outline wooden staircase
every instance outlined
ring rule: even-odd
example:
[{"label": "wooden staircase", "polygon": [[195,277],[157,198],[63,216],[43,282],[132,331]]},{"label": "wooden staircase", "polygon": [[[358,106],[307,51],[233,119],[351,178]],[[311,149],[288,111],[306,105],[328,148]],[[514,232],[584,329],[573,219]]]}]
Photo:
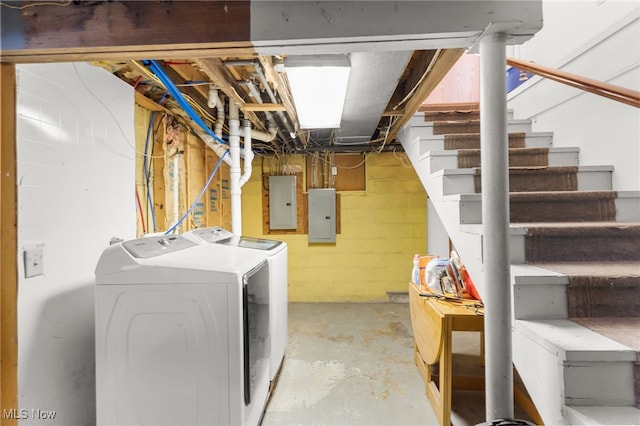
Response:
[{"label": "wooden staircase", "polygon": [[[579,166],[579,148],[554,148],[552,133],[532,133],[528,120],[516,120],[511,116],[508,123],[512,282],[514,314],[513,353],[514,363],[546,424],[640,424],[640,295],[640,191],[617,192],[611,189],[612,166]],[[482,256],[480,139],[478,111],[417,113],[399,137],[421,180],[443,227],[482,292]]]}]

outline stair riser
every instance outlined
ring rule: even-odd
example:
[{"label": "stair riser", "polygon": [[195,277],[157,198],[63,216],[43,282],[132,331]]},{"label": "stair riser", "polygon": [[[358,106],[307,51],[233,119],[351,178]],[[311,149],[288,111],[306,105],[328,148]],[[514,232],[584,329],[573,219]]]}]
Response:
[{"label": "stair riser", "polygon": [[[411,127],[411,133],[412,137],[417,136],[423,138],[430,138],[436,136],[443,136],[443,134],[434,131],[434,123],[428,122],[428,123],[414,116],[406,125]],[[509,120],[507,124],[507,133],[525,133],[532,134],[531,125],[523,120]],[[537,132],[535,133],[545,137],[548,143],[551,143],[553,132]],[[476,131],[470,133],[481,133],[476,127]]]},{"label": "stair riser", "polygon": [[[424,158],[423,161],[427,162],[430,174],[443,169],[450,169],[461,168],[458,151],[456,150],[445,151],[441,149],[435,149],[439,147],[442,148],[442,141],[431,141],[426,139],[421,141],[427,151],[423,154]],[[571,151],[551,149],[545,160],[546,165],[551,166],[579,166],[577,149]],[[510,157],[510,166],[515,167],[516,165],[511,163],[511,155]],[[526,138],[528,143],[529,137]],[[427,146],[431,143],[430,147]]]},{"label": "stair riser", "polygon": [[[415,134],[420,140],[420,154],[421,156],[433,151],[445,151],[445,143],[443,135],[432,135],[429,128],[420,128],[412,129],[412,134]],[[524,147],[529,148],[548,148],[552,147],[552,133],[547,132],[545,133],[529,133],[525,135],[525,142]],[[549,165],[555,165],[559,166],[566,165],[578,165],[578,151],[570,152],[570,157],[561,157],[556,157],[557,161],[553,158],[549,158]],[[467,149],[479,149],[479,144],[477,148],[469,147]],[[565,158],[570,160],[565,162]]]},{"label": "stair riser", "polygon": [[529,263],[578,262],[627,261],[640,261],[640,252],[637,248],[640,241],[637,235],[625,235],[621,233],[612,233],[611,235],[559,236],[546,236],[530,235],[525,238],[525,260]]},{"label": "stair riser", "polygon": [[[465,174],[445,175],[443,191],[443,195],[461,194],[480,193],[481,185],[481,179],[470,173]],[[578,171],[577,176],[577,190],[582,186],[589,186],[591,190],[606,191],[611,190],[611,172],[585,171]],[[526,192],[535,191],[535,189],[528,189],[536,186],[535,179],[535,170],[531,176],[525,177],[519,177],[515,179],[519,181],[513,184],[510,176],[510,192]],[[567,179],[562,179],[556,190],[576,190],[576,185],[571,185],[575,189],[570,189],[570,186],[566,184]],[[555,189],[543,189],[547,192]],[[571,184],[571,179],[568,183]]]},{"label": "stair riser", "polygon": [[616,199],[616,212],[617,210],[616,220],[620,222],[640,222],[640,196],[637,196],[627,196]]},{"label": "stair riser", "polygon": [[[424,111],[424,122],[453,121],[465,121],[480,120],[480,114],[477,108],[467,108],[463,107],[453,111],[444,112],[440,111],[435,112],[427,110]],[[507,120],[511,121],[515,120],[513,110],[507,110]]]},{"label": "stair riser", "polygon": [[569,317],[574,318],[617,317],[640,317],[640,277],[600,277],[589,279],[577,277],[570,279],[570,283],[567,288],[568,310]]},{"label": "stair riser", "polygon": [[[531,328],[525,325],[528,321],[515,321],[513,337],[513,357],[514,363],[543,419],[548,424],[566,424],[563,413],[565,405],[572,406],[599,406],[606,405],[632,407],[635,399],[635,391],[633,378],[636,354],[632,351],[623,349],[624,347],[600,336],[598,343],[594,343],[591,350],[577,352],[572,349],[576,344],[575,337],[561,338],[554,326]],[[581,332],[579,339],[589,339],[592,332],[588,332],[583,336]],[[569,337],[575,332],[568,329]],[[562,391],[558,398],[558,389]]]},{"label": "stair riser", "polygon": [[564,393],[565,404],[571,406],[630,406],[635,405],[634,362],[564,362],[563,369],[565,395]]},{"label": "stair riser", "polygon": [[[543,154],[543,152],[530,154],[515,152],[509,152],[509,166],[512,167],[539,166],[548,166],[549,160],[548,152]],[[459,168],[473,168],[481,166],[481,160],[479,151],[475,153],[462,155],[459,152],[457,166]]]},{"label": "stair riser", "polygon": [[[557,171],[548,169],[514,170],[510,171],[509,176],[509,192],[516,192],[556,191],[574,191],[578,189],[577,167],[572,171]],[[481,178],[481,173],[478,169],[475,179],[474,191],[480,194],[482,185]]]},{"label": "stair riser", "polygon": [[[471,149],[481,149],[480,134],[461,134],[460,135],[450,134],[444,136],[444,150]],[[508,148],[526,148],[526,133],[508,133]]]},{"label": "stair riser", "polygon": [[513,288],[513,303],[514,315],[516,319],[535,319],[539,318],[556,319],[564,319],[568,317],[566,284],[533,285],[515,285]]},{"label": "stair riser", "polygon": [[[479,121],[471,122],[461,122],[457,121],[455,122],[439,122],[433,123],[433,134],[457,134],[476,133],[480,133],[480,125]],[[507,128],[508,132],[531,132],[531,123],[527,120],[509,120],[507,123]]]},{"label": "stair riser", "polygon": [[[616,200],[595,200],[579,202],[547,201],[535,201],[523,202],[511,200],[510,205],[510,223],[545,222],[597,222],[616,221]],[[480,199],[476,200],[459,201],[461,224],[482,224],[482,204]]]},{"label": "stair riser", "polygon": [[616,208],[614,199],[604,199],[606,200],[568,201],[538,201],[534,200],[530,201],[517,201],[511,200],[510,205],[510,219],[511,223],[535,222],[592,222],[615,221],[616,217]]}]

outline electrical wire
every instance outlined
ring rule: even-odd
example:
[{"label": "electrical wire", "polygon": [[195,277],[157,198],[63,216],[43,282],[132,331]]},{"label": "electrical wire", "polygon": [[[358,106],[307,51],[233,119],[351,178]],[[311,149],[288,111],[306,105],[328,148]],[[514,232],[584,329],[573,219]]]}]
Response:
[{"label": "electrical wire", "polygon": [[150,182],[150,174],[147,157],[150,136],[152,132],[155,119],[157,111],[153,111],[149,123],[145,143],[145,148],[143,161],[145,177],[145,181],[147,194],[147,204],[149,211],[151,215],[153,227],[153,232],[156,232],[157,226],[155,215],[153,200],[151,195]]},{"label": "electrical wire", "polygon": [[[144,153],[137,150],[134,144],[132,144],[123,129],[118,120],[114,114],[101,98],[94,93],[86,83],[82,77],[75,63],[72,63],[72,65],[78,78],[83,87],[99,102],[112,118],[115,122],[126,143],[133,151],[137,155],[142,156],[146,155]],[[118,154],[126,158],[130,158],[120,154]]]},{"label": "electrical wire", "polygon": [[363,161],[353,166],[344,166],[333,163],[329,160],[326,160],[319,155],[315,153],[310,153],[309,155],[316,157],[321,161],[325,162],[331,166],[336,167],[339,169],[346,169],[344,170],[355,169],[361,167],[373,153],[374,152],[370,152],[365,154]]},{"label": "electrical wire", "polygon": [[[133,151],[137,153],[135,146],[131,142],[124,131],[118,120],[113,113],[109,108],[102,100],[102,99],[95,94],[84,81],[75,63],[71,63],[78,77],[78,80],[89,93],[98,101],[114,120],[127,145],[132,148]],[[126,158],[128,157],[121,155]]]},{"label": "electrical wire", "polygon": [[140,215],[140,217],[142,229],[143,234],[146,234],[146,229],[144,217],[138,189],[136,182],[135,189],[135,193],[137,204],[138,209],[137,209]]},{"label": "electrical wire", "polygon": [[401,165],[405,168],[413,168],[409,160],[409,165],[405,164],[405,160],[409,158],[408,157],[404,152],[400,154],[400,156],[397,155],[397,152],[395,148],[394,148],[392,152],[394,157],[395,158],[400,161]]},{"label": "electrical wire", "polygon": [[202,120],[197,114],[182,94],[164,71],[157,61],[153,60],[146,60],[142,62],[149,66],[151,70],[161,81],[164,86],[178,103],[194,122],[200,126],[205,132],[214,138],[218,142],[222,144],[228,144],[217,136]]},{"label": "electrical wire", "polygon": [[228,149],[220,158],[217,163],[204,186],[199,194],[191,206],[185,214],[171,227],[166,231],[164,235],[167,235],[171,233],[186,219],[196,206],[199,201],[204,194],[218,170],[223,161],[224,157],[229,154]]}]

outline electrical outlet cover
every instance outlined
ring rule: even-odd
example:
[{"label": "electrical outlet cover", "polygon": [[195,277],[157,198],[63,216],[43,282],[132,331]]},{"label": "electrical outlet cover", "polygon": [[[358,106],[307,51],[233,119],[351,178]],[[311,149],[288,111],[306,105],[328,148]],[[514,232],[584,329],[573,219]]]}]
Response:
[{"label": "electrical outlet cover", "polygon": [[36,277],[34,276],[43,275],[43,252],[44,244],[38,244],[29,247],[25,249],[24,256],[25,278]]}]

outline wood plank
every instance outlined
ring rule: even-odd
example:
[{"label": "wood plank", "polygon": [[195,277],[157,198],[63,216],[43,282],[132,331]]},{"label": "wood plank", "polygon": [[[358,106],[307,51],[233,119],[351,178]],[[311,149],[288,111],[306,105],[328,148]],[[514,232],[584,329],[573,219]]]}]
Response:
[{"label": "wood plank", "polygon": [[[182,81],[202,81],[208,79],[201,72],[185,61],[178,60],[176,61],[166,61],[165,65],[172,69],[175,73],[181,77]],[[208,101],[209,85],[193,85],[193,89],[199,93],[201,97]]]},{"label": "wood plank", "polygon": [[228,78],[222,62],[219,58],[208,58],[206,59],[196,59],[194,63],[196,67],[200,69],[204,75],[205,75],[231,100],[232,100],[238,104],[239,108],[245,111],[245,118],[249,119],[255,127],[261,130],[265,130],[265,126],[258,118],[252,110],[244,110],[244,106],[246,103],[241,95],[237,93],[234,86],[234,82]]},{"label": "wood plank", "polygon": [[[15,65],[1,64],[0,69],[0,196],[0,347],[0,406],[4,409],[18,409],[17,378],[18,347],[17,322],[17,290],[18,284],[17,255],[17,214],[18,208],[16,174],[17,153],[16,148],[16,75]],[[3,418],[2,425],[16,425],[18,420]]]},{"label": "wood plank", "polygon": [[165,160],[164,130],[161,128],[165,125],[162,116],[157,116],[154,125],[154,129],[161,120],[160,129],[153,140],[154,146],[152,162],[151,168],[152,178],[150,182],[153,194],[153,207],[157,224],[156,231],[158,232],[167,230],[165,194],[165,180],[164,176]]},{"label": "wood plank", "polygon": [[140,60],[152,58],[159,60],[169,60],[177,57],[200,58],[249,57],[254,58],[258,56],[250,42],[243,43],[206,43],[195,45],[172,45],[144,46],[133,46],[122,48],[105,47],[58,49],[37,49],[26,51],[1,51],[2,61],[8,63],[77,62]]},{"label": "wood plank", "polygon": [[282,104],[270,103],[264,103],[260,104],[256,103],[245,103],[242,107],[243,111],[263,112],[276,111],[286,111],[286,107]]},{"label": "wood plank", "polygon": [[135,103],[142,107],[151,111],[162,112],[172,115],[174,114],[167,109],[150,99],[145,96],[141,93],[137,91],[134,92],[135,99]]},{"label": "wood plank", "polygon": [[[215,2],[195,2],[150,0],[145,1],[91,2],[67,2],[64,7],[45,2],[39,5],[21,10],[4,8],[0,17],[3,29],[3,61],[10,55],[37,51],[55,54],[85,46],[87,53],[105,49],[112,52],[134,50],[143,53],[176,45],[196,47],[224,42],[236,45],[250,41],[251,1]],[[188,23],[188,31],[183,28],[179,23]],[[222,21],[224,25],[215,24]]]},{"label": "wood plank", "polygon": [[535,63],[514,58],[507,58],[507,64],[515,67],[570,86],[636,107],[640,109],[640,91],[633,90],[612,84],[585,77],[575,74],[545,66]]},{"label": "wood plank", "polygon": [[286,109],[287,114],[303,145],[306,147],[308,143],[306,133],[299,131],[300,127],[290,91],[288,85],[280,73],[275,70],[271,57],[262,55],[258,57],[265,74],[265,77],[272,86],[275,92],[277,93]]}]

